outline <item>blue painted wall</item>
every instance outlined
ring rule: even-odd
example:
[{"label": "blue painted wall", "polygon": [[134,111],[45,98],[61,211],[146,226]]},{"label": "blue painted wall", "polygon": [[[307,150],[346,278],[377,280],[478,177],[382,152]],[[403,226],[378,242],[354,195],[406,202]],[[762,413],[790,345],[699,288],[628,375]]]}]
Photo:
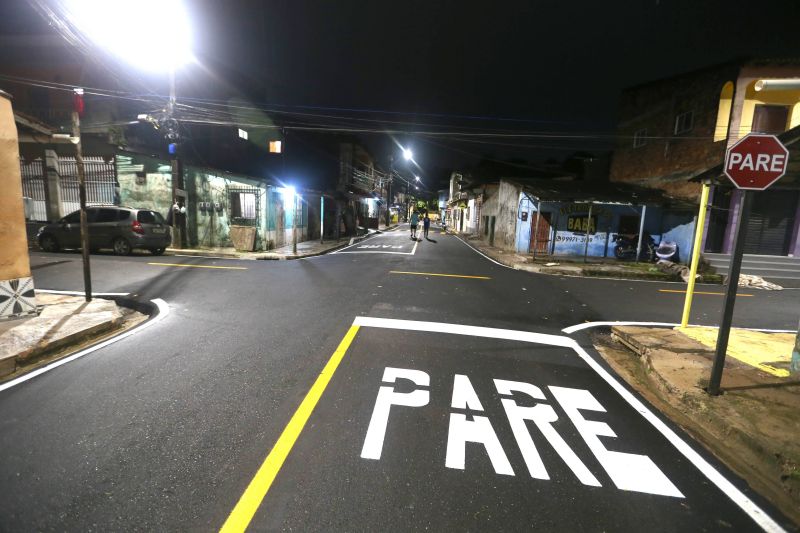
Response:
[{"label": "blue painted wall", "polygon": [[524,195],[519,201],[519,205],[517,211],[516,251],[520,253],[529,253],[530,249],[531,231],[531,225],[532,215],[535,211],[533,203]]},{"label": "blue painted wall", "polygon": [[[651,235],[657,245],[662,239],[678,243],[678,260],[685,263],[690,257],[694,228],[694,214],[690,212],[666,212],[661,207],[648,207],[645,218],[645,231]],[[588,204],[578,204],[544,203],[542,207],[543,213],[550,212],[553,229],[551,233],[551,245],[554,255],[583,256],[587,235],[581,231],[573,231],[568,228],[569,216],[582,217],[588,216]],[[620,219],[625,216],[641,216],[641,206],[595,205],[592,209],[592,217],[597,217],[595,232],[589,234],[588,257],[614,257],[614,237],[618,235]],[[521,232],[518,228],[518,251],[520,250]],[[528,240],[530,237],[530,226],[527,230]]]}]

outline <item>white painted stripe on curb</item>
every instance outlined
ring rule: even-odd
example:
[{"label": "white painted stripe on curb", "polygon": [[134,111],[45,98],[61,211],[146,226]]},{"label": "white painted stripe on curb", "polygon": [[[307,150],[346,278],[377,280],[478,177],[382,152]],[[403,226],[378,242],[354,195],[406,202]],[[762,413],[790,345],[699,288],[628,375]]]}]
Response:
[{"label": "white painted stripe on curb", "polygon": [[169,314],[170,310],[169,306],[163,299],[154,299],[150,300],[159,308],[158,314],[153,318],[117,336],[111,338],[64,358],[24,375],[2,384],[0,384],[0,392],[27,381],[56,368],[80,358],[93,352],[131,336],[161,321]]},{"label": "white painted stripe on curb", "polygon": [[[598,321],[594,322],[588,322],[567,327],[561,330],[563,332],[567,334],[571,334],[577,331],[598,327],[609,326],[643,326],[666,327],[680,327],[679,323],[653,322],[629,321]],[[777,329],[751,328],[733,327],[732,329],[770,333],[797,333],[797,330]],[[706,327],[718,329],[719,325],[709,325],[689,324],[689,327]]]},{"label": "white painted stripe on curb", "polygon": [[[76,291],[54,290],[43,289],[35,288],[35,292],[39,292],[51,294],[73,295],[77,296],[81,296],[85,295],[85,291]],[[92,292],[92,296],[126,296],[131,293],[113,292]]]},{"label": "white painted stripe on curb", "polygon": [[769,533],[785,533],[784,529],[756,504],[728,480],[660,419],[596,361],[573,339],[563,336],[512,330],[444,323],[363,317],[356,317],[353,324],[359,326],[455,334],[515,340],[568,347],[576,351],[579,357],[622,397],[625,401],[658,431],[689,461],[708,479],[764,530]]},{"label": "white painted stripe on curb", "polygon": [[676,327],[680,325],[676,323],[656,322],[619,321],[597,321],[595,322],[588,322],[567,327],[562,329],[561,331],[567,334],[571,334],[577,331],[596,327],[609,326],[645,326],[668,327]]}]

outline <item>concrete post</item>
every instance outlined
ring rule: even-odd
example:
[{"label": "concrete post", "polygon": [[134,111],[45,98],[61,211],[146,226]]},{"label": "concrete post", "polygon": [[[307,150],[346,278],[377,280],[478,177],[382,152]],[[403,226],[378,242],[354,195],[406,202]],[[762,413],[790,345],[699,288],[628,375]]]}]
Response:
[{"label": "concrete post", "polygon": [[58,220],[66,214],[61,211],[61,190],[59,160],[56,152],[51,149],[45,149],[45,174],[46,214],[48,222],[53,222]]},{"label": "concrete post", "polygon": [[18,137],[10,97],[7,93],[0,91],[0,192],[0,240],[3,244],[0,248],[0,319],[36,314],[36,307],[33,278],[31,276],[22,191]]}]

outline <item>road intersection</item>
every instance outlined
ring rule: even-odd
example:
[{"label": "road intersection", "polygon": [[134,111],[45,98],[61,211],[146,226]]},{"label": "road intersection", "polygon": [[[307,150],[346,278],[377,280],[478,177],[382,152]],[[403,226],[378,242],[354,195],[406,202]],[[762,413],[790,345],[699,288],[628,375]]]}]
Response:
[{"label": "road intersection", "polygon": [[[628,320],[675,321],[682,302],[658,290],[676,285],[536,276],[488,262],[455,237],[432,231],[430,240],[412,241],[402,229],[363,241],[329,255],[295,261],[267,262],[164,257],[155,262],[149,257],[93,256],[97,289],[129,293],[140,300],[164,299],[170,314],[151,327],[0,393],[0,445],[15,450],[0,465],[0,479],[9,496],[0,504],[0,529],[196,529],[402,530],[433,529],[562,530],[782,530],[787,521],[724,466],[619,381],[589,345],[584,330],[561,331],[588,321]],[[33,254],[37,286],[67,290],[80,289],[79,256]],[[793,305],[789,293],[743,298],[737,319],[744,325],[787,328],[776,311]],[[718,300],[698,298],[692,321],[714,323]]]}]

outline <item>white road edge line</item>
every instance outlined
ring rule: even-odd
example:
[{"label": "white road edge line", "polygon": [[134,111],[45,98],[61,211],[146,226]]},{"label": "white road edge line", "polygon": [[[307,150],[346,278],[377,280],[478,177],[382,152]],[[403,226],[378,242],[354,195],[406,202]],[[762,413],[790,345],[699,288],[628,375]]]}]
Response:
[{"label": "white road edge line", "polygon": [[[581,330],[606,326],[645,326],[668,327],[680,327],[679,323],[653,322],[629,321],[597,321],[595,322],[588,322],[570,326],[561,330],[563,332],[567,334],[571,334]],[[796,330],[755,328],[748,328],[734,327],[733,329],[771,333],[796,333]],[[689,327],[708,327],[718,329],[720,326],[710,326],[695,324],[689,324]]]},{"label": "white road edge line", "polygon": [[472,250],[491,262],[500,266],[506,268],[513,270],[518,270],[511,267],[503,264],[493,259],[485,254],[481,252],[476,248],[469,244],[465,241],[459,236],[453,233],[457,240]]},{"label": "white road edge line", "polygon": [[110,338],[97,344],[24,375],[2,384],[0,384],[0,392],[27,381],[56,368],[80,358],[93,352],[131,336],[161,321],[169,314],[170,310],[169,305],[163,300],[158,298],[151,300],[158,308],[158,314],[153,318],[119,335]]},{"label": "white road edge line", "polygon": [[[83,291],[77,291],[55,290],[43,289],[35,288],[35,292],[39,292],[51,294],[73,295],[80,296],[84,295],[86,293]],[[115,292],[93,292],[92,295],[95,296],[127,296],[131,293]]]},{"label": "white road edge line", "polygon": [[767,533],[785,533],[785,530],[755,503],[728,480],[661,420],[597,362],[573,339],[563,336],[521,331],[444,323],[368,317],[355,317],[353,325],[382,328],[444,333],[473,336],[496,338],[560,346],[571,348],[607,383],[630,405],[658,431],[688,460],[710,481],[739,507]]},{"label": "white road edge line", "polygon": [[[568,274],[558,274],[557,277],[568,278],[590,279],[593,281],[621,281],[639,283],[653,283],[686,285],[686,282],[670,281],[633,279],[627,278],[605,277],[591,277]],[[516,269],[510,266],[500,263],[483,253],[456,234],[452,234],[461,242],[469,248],[493,263],[506,268],[523,272],[527,272],[535,274],[553,275],[542,272],[532,272],[524,270]],[[696,283],[697,287],[703,286],[718,287],[718,285],[709,283]],[[781,290],[800,290],[800,288],[787,288],[785,287]]]}]

